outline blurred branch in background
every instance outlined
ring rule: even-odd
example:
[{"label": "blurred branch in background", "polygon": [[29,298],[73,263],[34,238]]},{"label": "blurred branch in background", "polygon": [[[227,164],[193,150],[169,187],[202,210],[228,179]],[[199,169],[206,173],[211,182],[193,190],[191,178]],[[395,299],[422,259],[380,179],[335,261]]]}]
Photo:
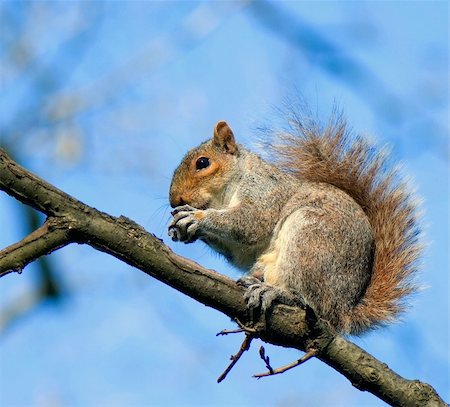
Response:
[{"label": "blurred branch in background", "polygon": [[[35,265],[37,268],[37,277],[35,285],[29,292],[21,295],[13,301],[0,312],[0,334],[4,332],[13,324],[17,322],[22,317],[45,301],[50,301],[56,305],[60,300],[64,298],[65,292],[58,277],[57,266],[52,258],[47,256],[43,256],[36,260]],[[21,205],[21,213],[19,216],[25,223],[24,227],[26,235],[39,228],[42,222],[41,221],[42,216],[35,210],[27,206]]]},{"label": "blurred branch in background", "polygon": [[[142,78],[153,73],[199,44],[207,38],[214,30],[218,28],[229,15],[239,10],[248,0],[238,2],[225,2],[203,3],[197,6],[181,20],[178,27],[166,33],[143,42],[145,44],[135,55],[131,55],[120,65],[114,67],[98,81],[75,93],[66,94],[62,92],[55,96],[48,108],[50,114],[60,119],[64,119],[67,113],[73,114],[77,112],[91,110],[105,106],[117,98],[119,93],[124,91],[131,86],[138,86]],[[70,109],[61,109],[61,107],[70,106]]]},{"label": "blurred branch in background", "polygon": [[[415,137],[429,138],[426,145],[447,161],[449,157],[447,129],[443,128],[424,107],[422,103],[418,103],[414,100],[404,101],[388,88],[376,74],[348,51],[328,38],[324,30],[320,31],[316,28],[310,25],[299,16],[289,12],[283,4],[279,4],[273,1],[261,0],[252,2],[248,9],[257,22],[275,35],[290,44],[301,53],[310,64],[318,67],[350,89],[374,110],[375,115],[381,118],[393,127],[397,129],[406,124],[411,127],[410,133]],[[304,2],[304,7],[308,7],[308,2]]]},{"label": "blurred branch in background", "polygon": [[355,92],[375,109],[383,114],[389,121],[398,122],[402,120],[404,113],[402,103],[399,98],[387,89],[380,79],[367,67],[350,54],[347,50],[332,42],[326,35],[308,24],[297,15],[290,13],[281,6],[266,0],[261,0],[253,3],[249,9],[258,22],[274,34],[301,52],[311,65],[315,65],[344,84]]},{"label": "blurred branch in background", "polygon": [[[4,50],[1,61],[0,74],[3,95],[1,124],[1,144],[18,157],[23,148],[23,143],[37,133],[39,129],[48,130],[46,134],[51,137],[56,124],[53,119],[45,110],[47,103],[65,86],[76,67],[82,60],[96,31],[100,19],[101,2],[82,2],[67,10],[63,4],[40,2],[29,2],[21,3],[9,2],[2,6],[0,18],[2,29],[1,43]],[[62,27],[52,26],[48,21],[61,21]],[[52,30],[56,31],[59,35],[52,35]]]},{"label": "blurred branch in background", "polygon": [[[3,29],[0,40],[5,51],[1,54],[0,74],[3,96],[0,124],[1,145],[20,161],[23,143],[32,144],[32,139],[57,145],[59,136],[66,134],[73,138],[84,138],[79,123],[81,116],[108,108],[131,88],[139,86],[141,80],[201,43],[230,15],[245,5],[247,1],[235,2],[201,3],[184,15],[176,28],[152,38],[142,40],[140,49],[111,66],[91,83],[85,81],[76,89],[67,89],[67,84],[77,65],[81,63],[86,53],[93,43],[98,40],[97,35],[102,22],[104,1],[91,2],[74,2],[69,9],[66,5],[47,2],[5,3],[0,10],[0,23]],[[48,21],[69,21],[64,27],[65,35],[60,35],[61,27],[48,26]],[[16,99],[18,95],[18,100],[6,107],[7,96]],[[59,33],[53,36],[52,30]]]}]

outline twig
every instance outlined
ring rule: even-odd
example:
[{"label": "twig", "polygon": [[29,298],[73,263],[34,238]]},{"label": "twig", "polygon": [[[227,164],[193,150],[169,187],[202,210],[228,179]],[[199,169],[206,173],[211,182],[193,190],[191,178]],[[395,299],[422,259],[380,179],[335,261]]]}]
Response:
[{"label": "twig", "polygon": [[216,382],[219,383],[225,379],[228,374],[240,358],[244,352],[248,350],[250,347],[251,341],[252,341],[254,337],[251,333],[246,333],[245,337],[238,352],[230,357],[231,362],[227,368],[225,370],[219,377]]},{"label": "twig", "polygon": [[266,367],[269,371],[271,375],[274,371],[270,364],[270,359],[268,355],[267,357],[265,353],[265,349],[262,345],[259,350],[259,354],[261,359],[265,362]]},{"label": "twig", "polygon": [[288,370],[300,365],[318,354],[318,350],[314,349],[309,349],[305,355],[301,358],[296,361],[284,366],[274,369],[271,366],[269,357],[265,355],[265,350],[263,346],[261,346],[260,351],[260,355],[261,359],[265,362],[268,371],[263,373],[253,375],[253,377],[259,379],[263,377],[270,376],[283,373]]},{"label": "twig", "polygon": [[246,332],[244,328],[237,328],[239,329],[229,330],[225,329],[217,333],[216,336],[224,336],[230,334]]},{"label": "twig", "polygon": [[250,327],[242,323],[238,318],[234,318],[234,321],[239,325],[240,329],[241,329],[247,333],[250,334],[254,335],[255,337],[258,336],[258,332],[260,331],[257,327],[253,328],[254,327]]},{"label": "twig", "polygon": [[250,327],[242,323],[238,318],[234,318],[233,320],[239,325],[239,329],[229,330],[225,329],[216,334],[216,336],[224,336],[230,334],[245,332],[246,333],[251,334],[255,337],[259,336],[258,335],[259,329],[257,328]]}]

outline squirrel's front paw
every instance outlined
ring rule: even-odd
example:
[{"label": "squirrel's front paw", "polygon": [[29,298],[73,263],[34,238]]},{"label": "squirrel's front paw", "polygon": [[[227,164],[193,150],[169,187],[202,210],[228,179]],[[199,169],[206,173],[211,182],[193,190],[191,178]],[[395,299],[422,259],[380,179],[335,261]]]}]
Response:
[{"label": "squirrel's front paw", "polygon": [[171,212],[173,219],[169,225],[168,230],[168,234],[172,239],[174,241],[180,241],[186,243],[190,243],[194,241],[198,238],[199,221],[205,216],[203,211],[192,207],[188,205],[184,205],[176,208]]}]

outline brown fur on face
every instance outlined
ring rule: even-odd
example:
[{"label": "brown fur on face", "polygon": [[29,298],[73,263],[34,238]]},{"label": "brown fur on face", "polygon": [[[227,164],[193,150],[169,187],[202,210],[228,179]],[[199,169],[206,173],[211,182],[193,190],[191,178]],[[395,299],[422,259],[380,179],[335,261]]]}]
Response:
[{"label": "brown fur on face", "polygon": [[[223,194],[227,179],[234,173],[236,165],[236,157],[238,154],[238,146],[235,142],[233,133],[226,122],[220,121],[215,127],[213,139],[205,142],[188,152],[174,173],[170,189],[170,205],[174,207],[186,204],[200,209],[215,208],[220,205],[218,197]],[[197,168],[197,163],[200,158],[204,158],[210,161],[208,167],[200,169]]]}]

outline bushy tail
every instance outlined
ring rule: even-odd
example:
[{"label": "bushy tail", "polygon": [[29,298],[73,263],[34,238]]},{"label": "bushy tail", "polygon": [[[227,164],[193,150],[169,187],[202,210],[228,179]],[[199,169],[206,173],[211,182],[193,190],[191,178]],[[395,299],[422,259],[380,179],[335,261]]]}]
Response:
[{"label": "bushy tail", "polygon": [[417,261],[422,249],[418,219],[417,202],[412,195],[405,182],[400,179],[397,169],[388,169],[386,152],[375,149],[367,140],[351,134],[348,130],[345,121],[340,117],[334,117],[324,130],[312,122],[304,123],[299,117],[292,117],[291,127],[293,131],[281,135],[282,143],[278,145],[273,145],[281,167],[301,179],[332,184],[349,194],[365,211],[373,228],[375,239],[375,256],[371,281],[363,298],[348,317],[346,332],[355,334],[394,320],[405,308],[404,298],[416,290],[412,277],[417,269]]}]

